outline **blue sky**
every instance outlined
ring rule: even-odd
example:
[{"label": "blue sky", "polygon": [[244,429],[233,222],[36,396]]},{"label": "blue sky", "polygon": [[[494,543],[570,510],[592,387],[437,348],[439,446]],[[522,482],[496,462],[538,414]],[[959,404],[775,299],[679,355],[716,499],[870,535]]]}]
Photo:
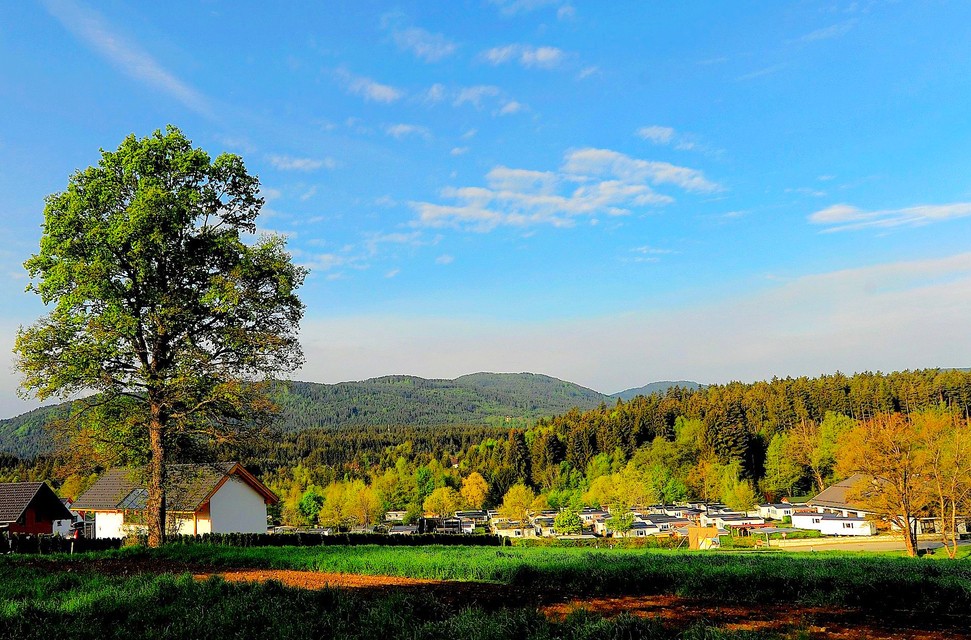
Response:
[{"label": "blue sky", "polygon": [[[607,393],[665,378],[717,382],[827,373],[971,364],[971,5],[961,2],[795,2],[677,3],[486,0],[451,2],[256,3],[224,1],[139,3],[45,0],[0,6],[0,210],[2,297],[0,347],[8,353],[16,328],[44,314],[20,265],[37,248],[45,196],[64,189],[71,172],[97,162],[99,148],[114,149],[128,133],[144,136],[171,123],[212,154],[238,152],[264,185],[263,231],[286,234],[296,260],[312,269],[302,294],[308,308],[302,334],[308,362],[297,378],[331,383],[396,373],[446,378],[477,371],[532,371],[565,378]],[[9,366],[0,377],[0,416],[12,415],[37,404],[15,398],[18,377]]]}]

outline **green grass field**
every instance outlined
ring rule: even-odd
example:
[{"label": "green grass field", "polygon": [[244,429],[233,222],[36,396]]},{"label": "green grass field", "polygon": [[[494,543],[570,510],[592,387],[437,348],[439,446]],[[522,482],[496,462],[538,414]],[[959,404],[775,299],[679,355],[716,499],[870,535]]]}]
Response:
[{"label": "green grass field", "polygon": [[530,547],[397,547],[357,546],[245,548],[203,545],[171,545],[156,550],[134,547],[116,551],[68,556],[0,557],[0,626],[10,638],[49,637],[70,627],[72,638],[130,637],[133,629],[145,637],[201,637],[372,638],[382,635],[411,638],[516,639],[551,638],[715,638],[760,640],[782,637],[769,632],[728,632],[700,622],[674,632],[655,620],[624,616],[607,620],[580,612],[560,622],[544,618],[530,598],[516,599],[500,611],[441,602],[434,593],[417,591],[371,594],[342,591],[305,591],[276,584],[228,584],[217,578],[196,582],[187,575],[104,575],[88,570],[111,562],[113,567],[160,566],[200,569],[271,568],[489,582],[507,585],[512,594],[559,594],[569,598],[609,595],[678,595],[710,603],[762,605],[809,605],[837,609],[853,607],[879,617],[904,610],[926,621],[945,617],[959,627],[971,628],[971,565],[967,560],[945,561],[854,553],[696,553],[680,551]]},{"label": "green grass field", "polygon": [[580,610],[563,621],[551,621],[537,611],[523,607],[488,612],[475,608],[453,608],[426,594],[394,594],[371,598],[339,590],[309,591],[284,587],[276,583],[256,584],[231,584],[217,578],[197,582],[187,575],[110,577],[82,572],[50,572],[33,567],[4,566],[0,589],[0,626],[3,638],[35,639],[69,636],[72,640],[150,638],[168,639],[205,638],[213,640],[255,638],[371,640],[384,637],[436,640],[455,638],[466,640],[604,640],[629,638],[699,640],[771,640],[784,637],[776,634],[726,631],[699,622],[681,630],[671,630],[655,620],[624,615],[610,620]]},{"label": "green grass field", "polygon": [[971,565],[966,561],[936,561],[860,553],[695,553],[679,551],[529,547],[460,547],[450,546],[404,547],[357,546],[347,547],[274,547],[246,548],[197,545],[170,545],[157,550],[129,548],[107,553],[75,555],[72,561],[81,565],[91,557],[163,561],[210,568],[243,567],[303,570],[455,580],[496,582],[532,589],[546,589],[585,594],[672,594],[724,602],[769,603],[865,607],[872,610],[904,609],[932,614],[965,614],[971,610]]}]

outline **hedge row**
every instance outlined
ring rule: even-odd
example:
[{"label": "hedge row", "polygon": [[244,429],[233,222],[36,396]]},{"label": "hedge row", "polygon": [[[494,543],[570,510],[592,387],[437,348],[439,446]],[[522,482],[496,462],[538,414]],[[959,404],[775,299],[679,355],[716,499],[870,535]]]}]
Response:
[{"label": "hedge row", "polygon": [[318,533],[276,533],[272,534],[252,533],[237,533],[211,534],[183,535],[170,538],[169,542],[173,544],[201,544],[242,547],[290,546],[371,545],[394,546],[454,545],[473,546],[503,546],[503,539],[497,536],[485,535],[426,534],[416,535],[396,535],[357,533],[352,534],[344,533],[326,535]]},{"label": "hedge row", "polygon": [[63,553],[76,553],[111,550],[120,548],[124,541],[119,538],[100,539],[84,538],[75,539],[52,535],[20,534],[8,533],[0,536],[0,553],[44,554]]}]

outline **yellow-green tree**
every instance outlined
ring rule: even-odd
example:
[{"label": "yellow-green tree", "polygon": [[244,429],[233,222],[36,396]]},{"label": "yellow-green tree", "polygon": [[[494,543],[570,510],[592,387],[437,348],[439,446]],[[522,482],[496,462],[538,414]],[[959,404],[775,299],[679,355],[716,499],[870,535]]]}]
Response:
[{"label": "yellow-green tree", "polygon": [[463,480],[460,492],[462,497],[467,505],[474,509],[481,509],[485,501],[488,494],[489,488],[488,484],[480,473],[476,472],[472,472]]},{"label": "yellow-green tree", "polygon": [[521,483],[514,485],[507,491],[499,508],[499,512],[500,516],[514,522],[518,522],[520,526],[520,530],[524,531],[530,514],[532,505],[535,499],[535,494],[530,488]]},{"label": "yellow-green tree", "polygon": [[932,500],[929,479],[929,457],[921,421],[913,422],[910,417],[899,413],[881,414],[860,422],[840,438],[837,459],[837,469],[844,475],[859,474],[863,476],[847,497],[861,503],[867,510],[883,515],[903,531],[907,553],[914,558],[917,554],[916,516],[929,506]]},{"label": "yellow-green tree", "polygon": [[438,487],[424,500],[423,507],[425,511],[439,517],[445,517],[454,512],[460,504],[460,496],[450,487]]}]

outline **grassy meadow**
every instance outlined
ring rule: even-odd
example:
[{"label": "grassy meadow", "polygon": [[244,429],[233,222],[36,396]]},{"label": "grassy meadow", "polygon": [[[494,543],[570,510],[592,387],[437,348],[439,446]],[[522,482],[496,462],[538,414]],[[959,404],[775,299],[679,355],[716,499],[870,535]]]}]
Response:
[{"label": "grassy meadow", "polygon": [[247,548],[200,545],[171,545],[155,550],[137,547],[108,552],[59,557],[82,569],[85,563],[96,558],[174,563],[183,566],[215,569],[236,567],[303,570],[468,581],[483,581],[509,585],[530,593],[597,595],[636,594],[668,594],[728,603],[765,603],[860,607],[873,611],[907,610],[929,614],[967,615],[971,610],[971,565],[966,561],[943,561],[857,553],[690,553],[682,551],[524,547],[457,547],[453,546],[397,547],[363,546],[339,547],[269,547]]},{"label": "grassy meadow", "polygon": [[550,620],[533,608],[521,607],[494,611],[453,607],[427,594],[393,593],[374,598],[339,590],[311,591],[284,587],[277,583],[230,584],[219,578],[198,581],[187,575],[143,575],[116,577],[73,571],[50,572],[41,568],[4,564],[0,590],[0,626],[4,637],[24,639],[61,637],[67,634],[75,640],[142,637],[165,639],[205,638],[215,640],[243,638],[332,639],[363,640],[384,637],[436,640],[459,637],[465,640],[604,640],[628,638],[698,640],[771,640],[788,637],[766,632],[727,631],[699,622],[675,631],[656,620],[624,615],[609,620],[580,610],[561,621]]}]

